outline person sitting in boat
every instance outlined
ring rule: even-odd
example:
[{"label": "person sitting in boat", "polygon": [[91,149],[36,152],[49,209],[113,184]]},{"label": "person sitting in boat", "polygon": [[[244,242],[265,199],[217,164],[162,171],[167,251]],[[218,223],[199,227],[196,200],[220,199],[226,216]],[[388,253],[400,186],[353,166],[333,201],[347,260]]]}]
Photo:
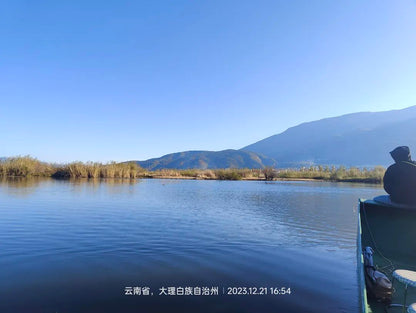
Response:
[{"label": "person sitting in boat", "polygon": [[405,146],[400,146],[391,151],[390,153],[396,164],[389,166],[384,175],[384,189],[390,196],[391,201],[393,202],[411,205],[416,205],[416,162],[412,160],[409,147]]}]

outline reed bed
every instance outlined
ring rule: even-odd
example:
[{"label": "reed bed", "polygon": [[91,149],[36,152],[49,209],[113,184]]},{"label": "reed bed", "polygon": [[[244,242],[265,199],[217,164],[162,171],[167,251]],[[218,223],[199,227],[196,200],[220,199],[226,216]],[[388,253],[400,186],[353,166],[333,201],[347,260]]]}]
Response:
[{"label": "reed bed", "polygon": [[81,163],[83,162],[75,162],[63,165],[59,165],[42,162],[30,156],[19,156],[15,157],[7,158],[0,161],[0,176],[5,177],[22,177],[39,176],[59,178],[135,178],[143,176],[143,169],[133,162],[125,163],[120,163],[112,162],[105,164],[93,162]]},{"label": "reed bed", "polygon": [[385,170],[381,165],[371,169],[353,167],[347,168],[343,166],[338,167],[332,166],[317,166],[305,167],[294,169],[277,169],[270,167],[262,169],[189,169],[183,170],[169,169],[165,169],[150,171],[145,170],[134,162],[117,163],[115,162],[106,163],[88,162],[74,162],[62,165],[52,164],[40,161],[35,158],[28,156],[19,156],[0,160],[0,177],[20,177],[39,176],[59,178],[118,178],[123,179],[146,178],[167,178],[190,179],[223,180],[262,180],[291,179],[304,179],[357,182],[382,183]]},{"label": "reed bed", "polygon": [[28,156],[18,156],[4,159],[0,161],[0,176],[15,177],[40,176],[51,176],[54,171],[53,165],[40,161],[35,158]]},{"label": "reed bed", "polygon": [[271,180],[282,179],[306,179],[317,180],[355,182],[382,183],[385,170],[381,165],[371,169],[353,167],[347,168],[343,166],[338,167],[318,166],[314,166],[307,168],[304,167],[295,169],[276,169],[271,167],[267,167],[263,169],[215,169],[209,170],[191,169],[185,170],[165,169],[146,172],[147,177],[158,178],[173,178],[196,179],[231,180]]},{"label": "reed bed", "polygon": [[79,162],[74,162],[58,167],[56,172],[52,176],[56,178],[126,178],[131,179],[135,178],[142,177],[143,171],[137,164],[133,162],[125,163],[119,163],[113,162],[105,164],[89,162],[85,163]]},{"label": "reed bed", "polygon": [[277,169],[273,177],[283,179],[314,179],[321,180],[340,181],[359,182],[382,183],[385,171],[384,167],[378,166],[371,169],[364,168],[362,169],[355,167],[348,168],[341,166],[337,168],[334,166],[330,167],[326,166],[312,166],[308,168],[303,167],[299,169]]}]

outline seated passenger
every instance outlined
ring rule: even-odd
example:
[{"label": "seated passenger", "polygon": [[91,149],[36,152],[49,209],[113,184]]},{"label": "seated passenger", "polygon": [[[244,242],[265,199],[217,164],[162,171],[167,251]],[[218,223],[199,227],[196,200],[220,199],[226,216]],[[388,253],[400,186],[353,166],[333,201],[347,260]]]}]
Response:
[{"label": "seated passenger", "polygon": [[390,152],[391,155],[395,162],[396,163],[388,167],[384,176],[384,188],[387,193],[390,194],[391,201],[398,203],[412,205],[416,205],[416,162],[411,160],[411,157],[409,147],[405,146],[400,146]]}]

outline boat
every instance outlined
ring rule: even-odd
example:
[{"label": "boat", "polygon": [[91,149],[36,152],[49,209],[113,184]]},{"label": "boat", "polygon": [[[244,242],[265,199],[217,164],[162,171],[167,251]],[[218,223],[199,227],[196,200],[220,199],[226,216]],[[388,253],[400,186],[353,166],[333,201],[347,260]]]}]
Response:
[{"label": "boat", "polygon": [[[360,199],[358,214],[357,259],[360,290],[360,313],[407,312],[403,304],[409,305],[416,302],[416,288],[409,287],[396,278],[399,269],[411,271],[416,271],[416,206],[393,203],[388,195],[375,197],[371,200]],[[387,277],[383,281],[389,280],[392,284],[390,291],[390,300],[388,295],[384,297],[376,297],[368,275],[369,270],[373,274]]]}]

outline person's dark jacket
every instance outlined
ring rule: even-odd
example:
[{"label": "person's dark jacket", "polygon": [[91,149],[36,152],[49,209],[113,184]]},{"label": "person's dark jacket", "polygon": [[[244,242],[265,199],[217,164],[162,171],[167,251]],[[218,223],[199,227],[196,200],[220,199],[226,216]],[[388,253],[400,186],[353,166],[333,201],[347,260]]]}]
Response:
[{"label": "person's dark jacket", "polygon": [[389,194],[392,201],[399,203],[412,205],[416,205],[416,164],[413,160],[412,162],[409,147],[403,146],[395,149],[390,153],[396,163],[388,167],[384,176],[384,189]]}]

